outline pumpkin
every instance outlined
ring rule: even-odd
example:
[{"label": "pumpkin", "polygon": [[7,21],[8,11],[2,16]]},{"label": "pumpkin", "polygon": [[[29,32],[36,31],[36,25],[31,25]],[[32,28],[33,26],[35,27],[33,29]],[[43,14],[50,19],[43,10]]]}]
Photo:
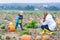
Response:
[{"label": "pumpkin", "polygon": [[40,36],[36,36],[35,40],[41,40],[41,37]]},{"label": "pumpkin", "polygon": [[26,23],[29,24],[31,22],[29,21]]},{"label": "pumpkin", "polygon": [[55,23],[59,24],[57,25],[60,25],[60,21],[59,21]]},{"label": "pumpkin", "polygon": [[37,20],[40,21],[40,17],[38,15]]},{"label": "pumpkin", "polygon": [[30,16],[30,20],[33,20],[32,16],[31,18]]},{"label": "pumpkin", "polygon": [[12,22],[10,22],[9,25],[9,30],[11,31],[15,31],[15,28]]},{"label": "pumpkin", "polygon": [[29,35],[23,35],[21,38],[21,40],[31,40],[31,36]]},{"label": "pumpkin", "polygon": [[16,22],[15,18],[13,21],[14,22]]},{"label": "pumpkin", "polygon": [[59,26],[60,24],[60,19],[58,18],[56,18],[56,22]]},{"label": "pumpkin", "polygon": [[42,38],[42,40],[50,40],[50,37],[48,35],[44,35]]}]

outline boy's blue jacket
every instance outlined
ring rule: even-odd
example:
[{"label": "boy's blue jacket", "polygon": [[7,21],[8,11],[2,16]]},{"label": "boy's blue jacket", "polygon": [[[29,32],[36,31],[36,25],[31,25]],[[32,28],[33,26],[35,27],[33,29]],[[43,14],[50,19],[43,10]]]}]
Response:
[{"label": "boy's blue jacket", "polygon": [[[19,13],[18,16],[16,18],[16,23],[18,23],[18,21],[19,21],[21,16],[20,15]],[[23,20],[23,17],[22,18]]]},{"label": "boy's blue jacket", "polygon": [[17,24],[19,20],[20,20],[18,15],[16,18],[16,22]]}]

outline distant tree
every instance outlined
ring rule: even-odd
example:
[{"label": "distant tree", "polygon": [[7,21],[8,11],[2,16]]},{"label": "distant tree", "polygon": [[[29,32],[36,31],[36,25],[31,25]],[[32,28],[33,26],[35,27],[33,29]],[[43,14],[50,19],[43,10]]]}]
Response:
[{"label": "distant tree", "polygon": [[19,9],[17,10],[21,10],[24,9],[20,6],[16,7]]},{"label": "distant tree", "polygon": [[25,10],[34,10],[34,6],[29,6],[28,4],[25,8]]},{"label": "distant tree", "polygon": [[34,10],[34,6],[30,6],[30,9],[33,10]]}]

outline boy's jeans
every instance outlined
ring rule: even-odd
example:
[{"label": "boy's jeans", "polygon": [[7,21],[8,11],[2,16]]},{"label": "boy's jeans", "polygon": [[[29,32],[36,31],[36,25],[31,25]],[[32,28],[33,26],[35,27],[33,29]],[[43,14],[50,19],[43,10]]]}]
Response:
[{"label": "boy's jeans", "polygon": [[16,23],[15,29],[17,29],[18,25],[19,24],[21,28],[22,29],[23,29],[22,24],[23,23],[18,24],[20,23]]}]

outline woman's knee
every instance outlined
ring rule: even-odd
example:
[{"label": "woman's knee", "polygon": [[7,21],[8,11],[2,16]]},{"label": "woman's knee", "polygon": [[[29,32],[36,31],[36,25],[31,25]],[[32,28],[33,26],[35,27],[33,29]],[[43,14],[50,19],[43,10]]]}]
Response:
[{"label": "woman's knee", "polygon": [[41,29],[44,29],[44,25],[43,26],[42,24]]}]

